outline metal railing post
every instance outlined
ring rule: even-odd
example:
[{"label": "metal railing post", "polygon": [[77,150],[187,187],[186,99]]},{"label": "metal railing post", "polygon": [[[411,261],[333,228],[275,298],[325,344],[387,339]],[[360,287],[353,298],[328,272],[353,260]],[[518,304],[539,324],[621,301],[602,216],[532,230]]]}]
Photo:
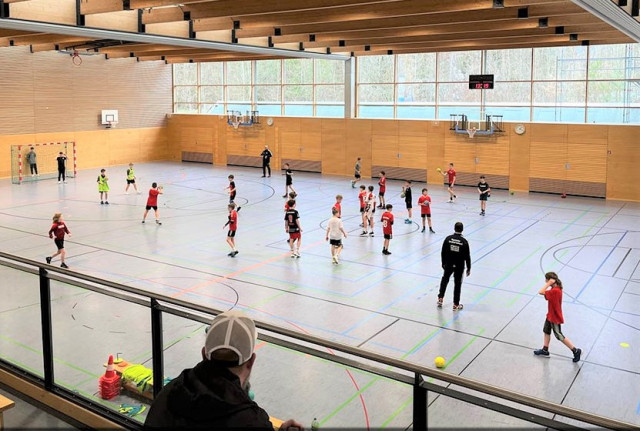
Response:
[{"label": "metal railing post", "polygon": [[154,397],[157,396],[163,387],[164,374],[163,367],[163,341],[162,312],[159,304],[156,299],[151,299],[151,325],[152,347],[153,387]]},{"label": "metal railing post", "polygon": [[52,323],[51,308],[50,280],[47,275],[47,271],[43,268],[39,268],[40,304],[41,316],[41,320],[43,359],[44,383],[45,387],[48,391],[52,391],[54,384],[54,372],[53,349]]},{"label": "metal railing post", "polygon": [[415,376],[413,388],[413,431],[426,431],[428,419],[427,416],[427,389],[421,385],[424,380],[420,374],[416,373]]}]

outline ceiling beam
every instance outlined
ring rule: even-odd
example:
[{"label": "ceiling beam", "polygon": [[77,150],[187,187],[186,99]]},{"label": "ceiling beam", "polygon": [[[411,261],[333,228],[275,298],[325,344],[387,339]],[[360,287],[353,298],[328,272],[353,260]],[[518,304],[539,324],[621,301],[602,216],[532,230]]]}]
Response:
[{"label": "ceiling beam", "polygon": [[[517,8],[506,8],[502,9],[469,11],[463,11],[452,13],[414,14],[409,16],[393,17],[385,17],[378,19],[360,19],[348,21],[322,22],[300,24],[293,16],[286,20],[277,21],[273,19],[267,19],[263,16],[257,17],[246,17],[239,21],[240,29],[235,30],[238,37],[254,37],[274,35],[274,29],[279,28],[282,35],[291,34],[317,33],[339,31],[384,29],[391,27],[398,28],[425,25],[467,23],[517,19]],[[529,19],[562,15],[580,14],[587,16],[583,9],[568,3],[533,6],[529,7]],[[194,20],[194,31],[233,29],[233,20],[220,18]],[[261,28],[263,30],[254,32],[250,29]]]},{"label": "ceiling beam", "polygon": [[143,9],[142,12],[141,19],[143,24],[165,23],[166,22],[181,21],[185,20],[185,12],[179,7],[163,7],[165,8]]},{"label": "ceiling beam", "polygon": [[[370,30],[361,30],[326,33],[312,34],[316,42],[325,41],[335,41],[360,38],[392,37],[429,35],[437,35],[451,33],[459,33],[461,29],[460,24],[444,24],[440,25],[431,25],[397,28]],[[485,31],[503,31],[531,29],[538,28],[538,21],[534,19],[527,20],[510,20],[478,22],[462,28],[472,38],[475,33]],[[583,24],[589,25],[596,24],[603,24],[602,20],[587,14],[549,18],[549,27]],[[306,43],[310,41],[310,33],[279,36],[271,36],[274,44],[290,42],[301,42]],[[239,39],[243,40],[242,32]]]},{"label": "ceiling beam", "polygon": [[291,58],[314,58],[340,60],[345,60],[349,57],[337,55],[331,55],[309,52],[262,47],[257,47],[239,44],[233,44],[174,37],[126,32],[114,30],[109,30],[30,21],[14,19],[0,19],[0,29],[9,29],[35,32],[50,33],[94,39],[107,39],[143,43],[161,44],[193,48],[215,49],[232,52],[252,53],[256,55],[266,55]]},{"label": "ceiling beam", "polygon": [[[335,48],[344,47],[384,45],[397,43],[402,44],[408,43],[429,42],[441,42],[446,43],[450,41],[465,40],[470,39],[468,31],[455,33],[419,35],[413,36],[380,37],[340,40],[308,42],[304,44],[305,49],[310,48],[320,48],[324,47]],[[582,34],[582,33],[605,32],[612,29],[606,23],[590,26],[569,26],[565,28],[565,34],[557,35],[554,27],[542,28],[534,28],[522,30],[499,31],[485,31],[475,32],[471,39],[492,40],[499,44],[501,39],[521,38],[531,38],[534,42],[534,38],[545,37],[555,37],[559,40],[567,38],[570,33]],[[491,45],[492,41],[487,43]]]},{"label": "ceiling beam", "polygon": [[123,4],[124,4],[123,0],[80,0],[80,13],[83,15],[112,12],[125,10]]}]

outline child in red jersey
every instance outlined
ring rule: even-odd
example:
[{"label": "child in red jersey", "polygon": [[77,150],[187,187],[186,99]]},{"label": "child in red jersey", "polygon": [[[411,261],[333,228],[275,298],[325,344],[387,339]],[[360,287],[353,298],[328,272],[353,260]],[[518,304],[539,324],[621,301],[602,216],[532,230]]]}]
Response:
[{"label": "child in red jersey", "polygon": [[343,196],[339,194],[337,195],[336,196],[336,202],[333,207],[332,209],[336,209],[338,211],[337,213],[337,217],[340,218],[341,218],[341,203],[343,199]]},{"label": "child in red jersey", "polygon": [[384,196],[386,191],[386,175],[385,171],[381,171],[380,174],[380,178],[378,183],[379,187],[379,203],[378,208],[383,209],[385,208],[385,200]]},{"label": "child in red jersey", "polygon": [[546,284],[540,289],[538,293],[544,296],[548,303],[548,311],[543,329],[544,336],[543,347],[534,351],[534,355],[549,357],[549,352],[548,347],[549,347],[551,331],[553,331],[555,337],[571,350],[573,354],[573,362],[579,362],[581,355],[581,349],[575,347],[568,338],[563,335],[561,329],[561,325],[564,321],[562,311],[562,283],[555,272],[549,272],[545,274]]},{"label": "child in red jersey", "polygon": [[295,208],[296,204],[295,200],[291,200],[288,202],[289,206],[289,210],[285,214],[285,231],[290,235],[289,243],[291,251],[291,258],[300,258],[301,235],[302,231],[299,214]]},{"label": "child in red jersey", "polygon": [[236,205],[233,203],[229,203],[228,208],[229,214],[227,223],[223,227],[223,229],[229,225],[226,242],[228,243],[231,248],[231,252],[227,256],[234,257],[239,253],[235,245],[235,237],[237,229],[238,214],[236,210],[235,211]]},{"label": "child in red jersey", "polygon": [[366,199],[367,193],[365,185],[360,185],[359,189],[360,189],[358,196],[360,208],[361,218],[362,216],[362,223],[359,225],[364,228],[361,236],[367,235],[366,217],[366,210],[365,212],[366,204]]},{"label": "child in red jersey", "polygon": [[394,221],[394,217],[391,211],[393,207],[391,204],[386,204],[386,211],[382,215],[381,220],[383,228],[384,242],[383,247],[382,254],[387,255],[391,254],[388,249],[390,241],[392,238],[392,226]]},{"label": "child in red jersey", "polygon": [[418,205],[421,209],[422,225],[422,233],[426,232],[425,231],[425,219],[427,220],[430,233],[436,233],[432,228],[431,215],[431,199],[428,193],[428,189],[423,187],[422,194],[418,200]]},{"label": "child in red jersey", "polygon": [[71,234],[63,220],[61,213],[55,213],[53,216],[53,223],[49,231],[49,237],[53,239],[55,235],[54,241],[57,247],[57,252],[51,256],[46,258],[47,264],[51,264],[53,258],[59,255],[61,256],[61,268],[68,268],[65,261],[66,252],[64,248],[64,240],[65,234]]},{"label": "child in red jersey", "polygon": [[163,194],[163,186],[158,186],[156,182],[154,182],[151,189],[149,190],[149,194],[142,222],[144,225],[149,210],[154,209],[154,212],[156,224],[160,225],[162,224],[159,220],[159,216],[157,200],[159,194]]},{"label": "child in red jersey", "polygon": [[448,202],[451,203],[455,202],[456,196],[454,192],[454,187],[456,179],[456,172],[454,168],[454,164],[449,162],[449,169],[445,172],[440,172],[444,177],[448,177],[447,189],[449,193],[450,197]]}]

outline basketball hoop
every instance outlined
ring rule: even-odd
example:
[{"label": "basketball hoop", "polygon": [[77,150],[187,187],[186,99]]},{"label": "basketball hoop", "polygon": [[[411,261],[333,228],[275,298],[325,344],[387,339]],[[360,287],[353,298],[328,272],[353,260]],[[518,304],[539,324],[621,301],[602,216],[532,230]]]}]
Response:
[{"label": "basketball hoop", "polygon": [[116,128],[117,122],[111,121],[109,121],[106,127],[106,128],[110,129],[112,128]]},{"label": "basketball hoop", "polygon": [[477,131],[478,130],[474,127],[470,129],[467,129],[467,133],[468,133],[470,139],[474,137]]},{"label": "basketball hoop", "polygon": [[77,50],[74,50],[72,54],[69,55],[71,55],[72,63],[77,66],[80,66],[82,63],[82,59],[80,56],[80,55]]},{"label": "basketball hoop", "polygon": [[234,129],[237,130],[239,127],[240,123],[240,119],[236,117],[231,123]]}]

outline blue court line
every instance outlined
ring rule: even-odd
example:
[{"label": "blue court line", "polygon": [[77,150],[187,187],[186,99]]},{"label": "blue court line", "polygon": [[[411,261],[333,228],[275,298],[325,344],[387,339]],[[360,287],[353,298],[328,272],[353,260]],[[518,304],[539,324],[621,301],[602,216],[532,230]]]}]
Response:
[{"label": "blue court line", "polygon": [[582,287],[576,296],[574,297],[572,302],[576,302],[577,300],[591,282],[595,277],[618,246],[622,241],[629,231],[625,231],[615,245],[611,249],[607,255],[601,262],[597,269],[593,272],[588,280]]},{"label": "blue court line", "polygon": [[640,402],[639,402],[636,410],[636,414],[640,415]]}]

